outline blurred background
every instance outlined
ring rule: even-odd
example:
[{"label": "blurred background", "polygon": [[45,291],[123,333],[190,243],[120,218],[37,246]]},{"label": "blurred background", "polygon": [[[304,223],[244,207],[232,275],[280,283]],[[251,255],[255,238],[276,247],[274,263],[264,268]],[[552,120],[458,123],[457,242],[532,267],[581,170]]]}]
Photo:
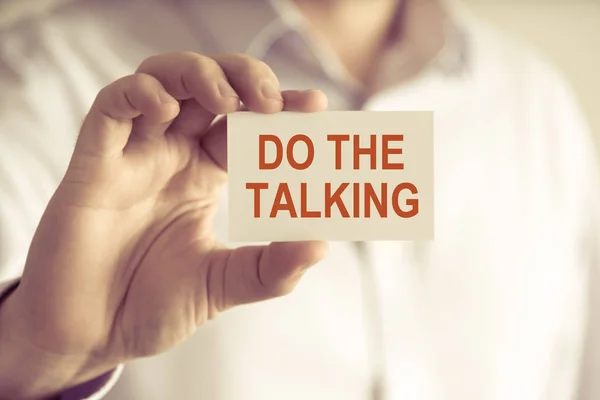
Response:
[{"label": "blurred background", "polygon": [[[596,139],[597,146],[600,150],[600,0],[456,0],[464,2],[478,16],[509,34],[530,44],[556,64],[573,86]],[[0,28],[18,19],[24,14],[33,11],[42,12],[58,4],[77,0],[0,0]]]},{"label": "blurred background", "polygon": [[600,0],[462,0],[479,16],[510,34],[531,44],[558,66],[574,88],[590,125],[593,131],[597,146],[600,150]]}]

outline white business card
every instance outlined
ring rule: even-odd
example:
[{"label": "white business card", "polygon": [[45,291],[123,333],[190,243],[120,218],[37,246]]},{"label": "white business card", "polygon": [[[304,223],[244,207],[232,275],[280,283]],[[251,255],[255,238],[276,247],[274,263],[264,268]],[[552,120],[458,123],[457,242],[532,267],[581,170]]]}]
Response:
[{"label": "white business card", "polygon": [[240,112],[228,115],[229,234],[231,242],[293,241],[312,240],[343,241],[399,240],[433,240],[433,113],[426,111],[326,111],[318,113],[283,112],[269,115],[246,112]]}]

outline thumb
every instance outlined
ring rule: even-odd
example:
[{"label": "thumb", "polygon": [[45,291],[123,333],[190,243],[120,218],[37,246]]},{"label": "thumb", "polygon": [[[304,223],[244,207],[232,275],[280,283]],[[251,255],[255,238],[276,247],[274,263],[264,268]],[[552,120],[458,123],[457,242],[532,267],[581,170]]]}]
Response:
[{"label": "thumb", "polygon": [[223,291],[219,309],[222,311],[233,306],[255,302],[285,295],[293,290],[306,270],[324,258],[327,250],[327,243],[318,241],[309,241],[305,242],[274,242],[266,246],[249,246],[227,251],[227,255],[223,266],[224,270],[222,274],[211,274],[210,280],[222,275],[222,286],[213,286],[218,282],[208,282],[209,287],[222,287]]}]

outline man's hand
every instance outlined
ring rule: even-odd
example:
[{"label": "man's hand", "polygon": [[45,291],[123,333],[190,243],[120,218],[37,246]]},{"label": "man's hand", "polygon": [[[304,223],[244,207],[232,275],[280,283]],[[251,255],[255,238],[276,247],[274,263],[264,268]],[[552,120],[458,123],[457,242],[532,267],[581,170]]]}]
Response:
[{"label": "man's hand", "polygon": [[[245,56],[232,55],[209,57],[191,53],[176,53],[149,58],[141,64],[136,74],[118,80],[102,90],[84,121],[69,168],[45,212],[32,243],[21,283],[0,308],[0,388],[13,391],[13,398],[38,398],[90,379],[130,359],[161,353],[189,337],[197,327],[232,306],[268,299],[290,293],[305,270],[324,256],[325,244],[321,242],[275,243],[265,246],[228,249],[215,239],[211,226],[221,189],[226,182],[226,119],[214,122],[216,115],[237,111],[242,104],[253,112],[274,113],[286,110],[309,112],[326,109],[326,97],[319,91],[281,91],[275,75],[266,64]],[[22,358],[23,365],[13,364]]]}]

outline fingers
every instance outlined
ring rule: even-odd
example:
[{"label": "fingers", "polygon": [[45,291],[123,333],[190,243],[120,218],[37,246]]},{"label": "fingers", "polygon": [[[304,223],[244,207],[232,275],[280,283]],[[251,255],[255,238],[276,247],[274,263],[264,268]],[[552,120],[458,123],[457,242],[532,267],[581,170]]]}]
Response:
[{"label": "fingers", "polygon": [[[249,111],[264,113],[272,113],[284,110],[304,112],[322,111],[327,107],[327,100],[323,93],[316,91],[280,91],[279,84],[273,71],[263,62],[243,55],[233,55],[217,56],[212,58],[188,52],[182,52],[150,57],[141,64],[136,74],[113,83],[101,91],[88,119],[105,134],[86,135],[86,151],[112,155],[120,154],[132,132],[131,119],[136,118],[132,129],[136,137],[162,135],[167,129],[173,133],[187,135],[201,135],[211,131],[204,141],[209,156],[222,168],[226,167],[226,138],[222,137],[226,130],[225,120],[210,128],[215,116],[239,110],[241,101]],[[183,101],[180,111],[176,100]],[[86,123],[85,132],[89,130],[90,123]],[[171,121],[178,115],[177,121]]]},{"label": "fingers", "polygon": [[228,81],[223,71],[217,62],[209,57],[189,52],[180,52],[151,57],[145,60],[138,68],[138,72],[151,75],[160,81],[171,95],[179,100],[185,100],[193,98],[205,109],[214,114],[223,114],[238,110],[240,99]]},{"label": "fingers", "polygon": [[156,78],[145,74],[135,74],[120,79],[109,85],[100,91],[84,122],[77,142],[76,151],[99,157],[116,157],[120,156],[128,141],[132,127],[132,120],[137,117],[142,116],[151,124],[162,125],[175,118],[179,111],[179,106],[176,100],[170,95]]},{"label": "fingers", "polygon": [[[215,123],[205,135],[202,139],[202,145],[208,156],[221,168],[227,170],[227,119],[223,118]],[[307,91],[285,91],[281,93],[284,100],[284,111],[305,112],[313,112],[324,111],[327,107],[327,98],[323,92],[316,90],[311,90]]]},{"label": "fingers", "polygon": [[173,121],[168,130],[169,133],[178,134],[188,136],[198,135],[199,136],[205,132],[215,118],[215,114],[207,110],[194,99],[189,99],[182,103],[180,112],[176,120]]},{"label": "fingers", "polygon": [[274,242],[267,246],[244,247],[233,250],[227,250],[228,254],[222,265],[215,264],[212,268],[223,268],[223,274],[211,273],[208,278],[215,280],[208,282],[209,287],[222,288],[223,292],[219,301],[219,312],[234,306],[265,300],[286,295],[294,289],[306,270],[324,258],[328,245],[324,242],[313,242]]},{"label": "fingers", "polygon": [[179,100],[195,99],[199,105],[213,114],[224,114],[238,110],[241,100],[250,111],[264,113],[271,113],[278,112],[284,109],[284,99],[276,76],[269,66],[263,62],[245,55],[223,55],[211,57],[189,52],[180,52],[151,57],[145,60],[139,67],[137,72],[151,75],[158,79],[172,96]]},{"label": "fingers", "polygon": [[268,65],[261,61],[244,55],[225,55],[221,56],[215,56],[214,59],[220,66],[226,75],[231,84],[249,110],[262,113],[275,113],[283,110],[284,104],[284,100],[282,96],[280,86],[275,74]]},{"label": "fingers", "polygon": [[[200,135],[205,132],[216,115],[237,111],[240,107],[240,102],[244,103],[249,110],[257,112],[270,113],[281,111],[283,107],[283,99],[276,76],[270,68],[263,62],[244,55],[225,55],[212,58],[191,52],[181,52],[149,57],[138,68],[137,72],[154,76],[176,100],[184,100],[182,112],[170,131],[187,135],[193,134]],[[141,131],[147,128],[140,123]]]},{"label": "fingers", "polygon": [[290,90],[282,92],[285,105],[284,110],[287,111],[310,112],[317,112],[327,110],[328,103],[327,98],[323,92],[316,90],[297,91]]}]

